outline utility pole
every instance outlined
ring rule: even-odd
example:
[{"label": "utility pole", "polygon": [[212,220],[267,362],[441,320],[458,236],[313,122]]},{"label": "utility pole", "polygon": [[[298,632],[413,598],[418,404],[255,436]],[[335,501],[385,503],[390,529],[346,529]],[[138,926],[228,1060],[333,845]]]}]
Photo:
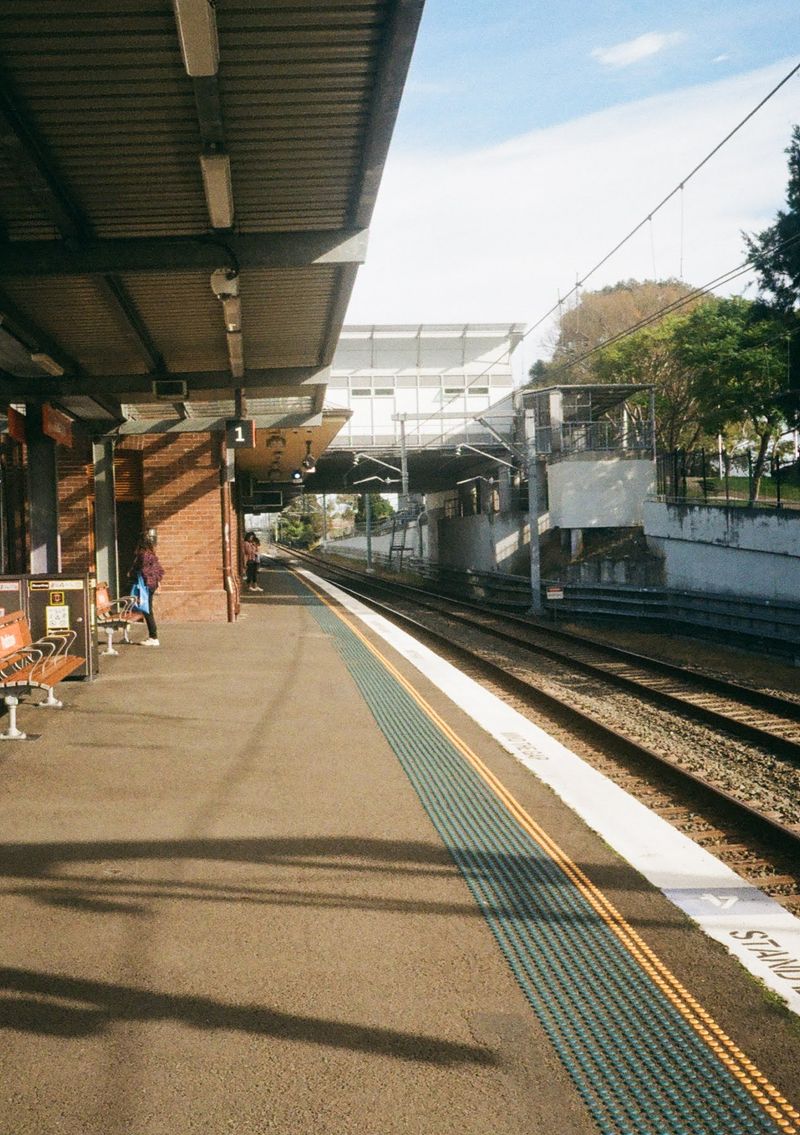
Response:
[{"label": "utility pole", "polygon": [[369,574],[373,572],[372,555],[372,519],[371,496],[368,491],[365,495],[366,544],[366,553],[367,557],[366,570]]},{"label": "utility pole", "polygon": [[408,506],[409,483],[405,427],[406,417],[405,413],[398,416],[400,428],[401,477],[401,495],[400,506],[401,510],[406,510]]},{"label": "utility pole", "polygon": [[539,543],[539,511],[540,499],[539,468],[537,459],[536,444],[535,413],[531,407],[524,411],[525,433],[527,452],[529,531],[531,600],[530,612],[536,616],[542,614],[540,552]]},{"label": "utility pole", "polygon": [[323,550],[327,550],[327,538],[328,534],[327,527],[327,507],[326,494],[322,492],[322,520],[321,541]]}]

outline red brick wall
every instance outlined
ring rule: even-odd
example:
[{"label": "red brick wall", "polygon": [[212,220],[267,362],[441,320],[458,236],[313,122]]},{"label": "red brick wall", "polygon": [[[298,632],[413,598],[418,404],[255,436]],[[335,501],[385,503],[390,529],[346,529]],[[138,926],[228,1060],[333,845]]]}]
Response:
[{"label": "red brick wall", "polygon": [[58,477],[59,531],[61,555],[61,573],[92,574],[95,569],[95,556],[93,499],[94,487],[91,443],[88,439],[77,436],[73,448],[58,446]]},{"label": "red brick wall", "polygon": [[220,440],[215,435],[186,433],[171,435],[146,435],[125,438],[118,445],[118,450],[135,449],[143,452],[144,515],[145,529],[157,529],[157,553],[166,572],[156,598],[155,612],[158,622],[227,620],[228,608],[224,576],[222,492],[220,485]]}]

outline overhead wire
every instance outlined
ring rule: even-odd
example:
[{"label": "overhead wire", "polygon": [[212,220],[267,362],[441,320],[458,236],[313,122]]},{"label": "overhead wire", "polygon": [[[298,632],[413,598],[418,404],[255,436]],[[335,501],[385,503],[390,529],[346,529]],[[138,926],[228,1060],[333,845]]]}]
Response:
[{"label": "overhead wire", "polygon": [[[754,264],[754,258],[751,257],[735,267],[721,274],[701,286],[694,289],[626,328],[588,350],[581,355],[565,361],[549,370],[550,375],[569,369],[599,352],[683,307],[704,295],[710,294],[714,289],[728,283],[750,271]],[[772,251],[777,251],[792,245],[800,240],[800,234],[772,246]]]},{"label": "overhead wire", "polygon": [[[566,371],[625,338],[660,320],[705,295],[711,294],[714,289],[731,282],[749,272],[755,262],[753,257],[711,279],[703,285],[693,289],[683,296],[677,298],[656,311],[644,317],[578,356],[565,361],[561,364],[550,368],[548,376],[554,376]],[[772,251],[779,251],[800,241],[800,234],[770,247]],[[433,444],[436,439],[432,439],[420,448],[424,449]]]},{"label": "overhead wire", "polygon": [[799,62],[749,111],[725,137],[696,164],[667,195],[607,253],[592,267],[572,289],[527,329],[523,337],[525,338],[555,312],[562,303],[580,287],[619,250],[670,201],[675,194],[683,190],[685,186],[760,109],[800,70]]},{"label": "overhead wire", "polygon": [[[520,341],[524,340],[553,314],[562,309],[565,302],[575,295],[577,299],[580,290],[590,278],[604,265],[646,224],[650,223],[651,251],[654,260],[655,255],[652,226],[653,218],[677,193],[681,193],[681,227],[680,272],[682,277],[683,267],[683,206],[685,186],[724,146],[800,69],[799,62],[690,170],[672,190],[668,193],[607,253],[581,277],[577,276],[575,285],[563,296],[559,292],[557,302],[524,331]],[[680,306],[722,284],[730,282],[747,271],[752,263],[747,260],[744,265],[723,274],[702,287],[693,291],[688,298],[677,303]],[[630,328],[602,344],[607,347],[612,343],[670,312],[673,305],[669,305],[645,321]],[[465,391],[486,375],[501,359],[490,363],[477,375],[465,384]],[[601,348],[597,347],[585,355],[564,364],[559,370],[573,366]],[[436,412],[416,423],[416,430],[438,416],[441,411]],[[430,447],[437,439],[432,437],[421,449]],[[446,405],[452,404],[454,397]]]}]

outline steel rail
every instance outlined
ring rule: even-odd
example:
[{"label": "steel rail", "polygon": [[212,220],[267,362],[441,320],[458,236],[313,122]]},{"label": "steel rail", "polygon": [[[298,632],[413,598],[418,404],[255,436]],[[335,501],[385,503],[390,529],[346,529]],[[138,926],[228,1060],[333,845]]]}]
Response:
[{"label": "steel rail", "polygon": [[[367,587],[397,592],[408,592],[415,603],[447,618],[469,626],[495,638],[579,671],[616,687],[646,698],[671,711],[677,711],[698,721],[768,750],[772,755],[800,765],[800,742],[757,724],[743,720],[719,709],[698,704],[685,696],[656,688],[637,678],[607,670],[601,665],[586,661],[495,627],[490,627],[451,610],[443,611],[432,602],[429,594],[401,584],[390,584],[322,562],[313,557],[302,555],[324,569],[348,577],[355,576]],[[519,627],[529,634],[565,639],[578,649],[594,651],[626,664],[650,670],[684,684],[747,706],[800,722],[800,704],[706,675],[616,647],[609,647],[567,632],[557,632],[529,621],[482,609],[476,605],[448,598],[441,598]]]},{"label": "steel rail", "polygon": [[800,850],[800,829],[788,826],[754,808],[708,780],[676,764],[668,758],[641,744],[625,733],[606,725],[554,695],[548,694],[436,630],[376,599],[365,596],[354,589],[337,584],[342,591],[366,603],[391,620],[405,626],[414,634],[434,641],[505,690],[531,706],[557,713],[598,737],[616,753],[622,753],[640,762],[658,765],[661,770],[680,783],[688,784],[713,803],[734,815],[737,821],[778,848],[796,853]]}]

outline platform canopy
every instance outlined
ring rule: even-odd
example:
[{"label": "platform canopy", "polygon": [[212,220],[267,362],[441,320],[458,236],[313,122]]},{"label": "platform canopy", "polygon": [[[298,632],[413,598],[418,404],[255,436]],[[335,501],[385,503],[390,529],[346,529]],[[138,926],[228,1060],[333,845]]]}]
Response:
[{"label": "platform canopy", "polygon": [[319,421],[327,375],[358,266],[366,255],[367,233],[424,0],[82,0],[0,0],[0,406],[50,402],[98,433],[217,428],[227,418],[249,416],[263,429]]}]

